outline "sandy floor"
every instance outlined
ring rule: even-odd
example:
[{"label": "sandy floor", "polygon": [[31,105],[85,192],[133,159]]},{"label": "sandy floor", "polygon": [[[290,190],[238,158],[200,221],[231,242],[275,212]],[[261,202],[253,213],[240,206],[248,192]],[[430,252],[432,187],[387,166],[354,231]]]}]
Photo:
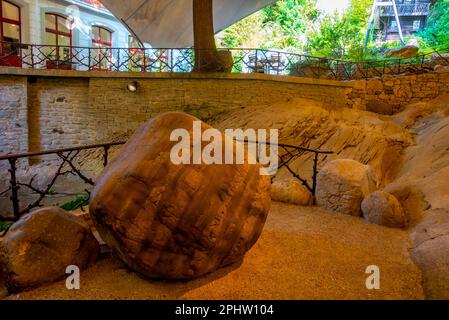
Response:
[{"label": "sandy floor", "polygon": [[[304,208],[277,203],[274,203],[262,237],[246,257],[242,264],[223,269],[202,279],[190,282],[168,282],[147,280],[130,271],[114,258],[103,259],[95,265],[81,274],[81,291],[67,291],[64,281],[13,296],[8,299],[419,299],[423,299],[421,273],[411,260],[409,254],[410,243],[405,232],[367,224],[361,219],[328,213],[317,208]],[[379,265],[381,272],[381,290],[368,291],[365,286],[366,277],[365,270],[368,265]]]}]

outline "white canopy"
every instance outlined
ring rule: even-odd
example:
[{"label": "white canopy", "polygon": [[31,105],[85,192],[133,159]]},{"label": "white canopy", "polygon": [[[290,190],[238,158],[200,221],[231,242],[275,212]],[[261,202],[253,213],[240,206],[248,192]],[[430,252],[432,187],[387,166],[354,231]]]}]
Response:
[{"label": "white canopy", "polygon": [[[193,7],[192,0],[100,0],[115,16],[129,27],[141,41],[150,43],[154,48],[181,48],[188,47],[193,45]],[[215,33],[224,29],[245,17],[276,1],[277,0],[214,0],[214,23]]]}]

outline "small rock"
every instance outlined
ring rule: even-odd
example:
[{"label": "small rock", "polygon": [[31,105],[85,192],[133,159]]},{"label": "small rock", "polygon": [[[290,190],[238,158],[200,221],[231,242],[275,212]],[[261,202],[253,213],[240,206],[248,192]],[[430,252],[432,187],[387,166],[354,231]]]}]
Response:
[{"label": "small rock", "polygon": [[377,177],[372,167],[353,160],[345,159],[337,159],[326,164],[321,170],[318,175],[317,182],[317,192],[316,197],[318,205],[324,209],[354,216],[362,216],[361,203],[365,197],[377,189]]},{"label": "small rock", "polygon": [[447,66],[441,65],[437,65],[434,67],[434,71],[438,72],[443,73],[449,72],[449,67]]},{"label": "small rock", "polygon": [[365,219],[370,222],[373,223],[393,228],[405,228],[407,225],[407,221],[404,210],[398,200],[392,195],[388,193],[382,191],[378,191],[371,194],[363,200],[361,207]]},{"label": "small rock", "polygon": [[17,292],[47,283],[57,281],[66,275],[66,268],[71,265],[77,265],[81,270],[96,260],[99,250],[99,245],[82,219],[58,208],[45,208],[33,212],[23,217],[11,227],[0,243],[0,263],[6,285],[11,292]]},{"label": "small rock", "polygon": [[277,201],[293,204],[301,206],[306,206],[311,205],[313,201],[313,197],[311,192],[295,178],[286,179],[274,182],[271,187],[271,196],[272,200]]},{"label": "small rock", "polygon": [[389,54],[390,57],[406,59],[413,58],[418,54],[419,48],[419,47],[412,45],[408,45],[401,48],[394,50],[390,51]]}]

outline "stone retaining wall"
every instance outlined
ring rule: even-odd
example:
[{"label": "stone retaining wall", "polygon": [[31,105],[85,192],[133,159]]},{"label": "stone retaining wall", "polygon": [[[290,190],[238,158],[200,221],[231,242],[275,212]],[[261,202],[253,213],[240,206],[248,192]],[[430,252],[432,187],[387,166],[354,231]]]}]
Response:
[{"label": "stone retaining wall", "polygon": [[[287,101],[296,97],[308,98],[339,107],[347,107],[365,110],[381,109],[387,113],[396,112],[410,103],[432,99],[440,94],[449,92],[449,70],[419,75],[388,77],[381,79],[342,82],[327,80],[261,75],[183,74],[156,74],[64,71],[60,70],[30,70],[11,68],[0,68],[0,154],[33,151],[52,148],[75,146],[110,141],[130,134],[142,123],[153,116],[165,111],[185,111],[206,121],[230,110],[255,105],[264,105]],[[137,81],[139,85],[137,92],[128,92],[127,85],[132,81]]]}]

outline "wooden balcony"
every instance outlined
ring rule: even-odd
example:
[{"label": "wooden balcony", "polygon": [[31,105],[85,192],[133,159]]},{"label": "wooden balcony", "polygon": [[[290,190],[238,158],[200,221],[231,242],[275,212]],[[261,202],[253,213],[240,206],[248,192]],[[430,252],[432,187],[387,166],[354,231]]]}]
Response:
[{"label": "wooden balcony", "polygon": [[[420,3],[416,4],[403,4],[397,5],[398,11],[398,15],[401,16],[425,16],[429,15],[430,11],[431,3]],[[394,16],[394,11],[392,6],[390,6],[382,9],[381,16]]]}]

